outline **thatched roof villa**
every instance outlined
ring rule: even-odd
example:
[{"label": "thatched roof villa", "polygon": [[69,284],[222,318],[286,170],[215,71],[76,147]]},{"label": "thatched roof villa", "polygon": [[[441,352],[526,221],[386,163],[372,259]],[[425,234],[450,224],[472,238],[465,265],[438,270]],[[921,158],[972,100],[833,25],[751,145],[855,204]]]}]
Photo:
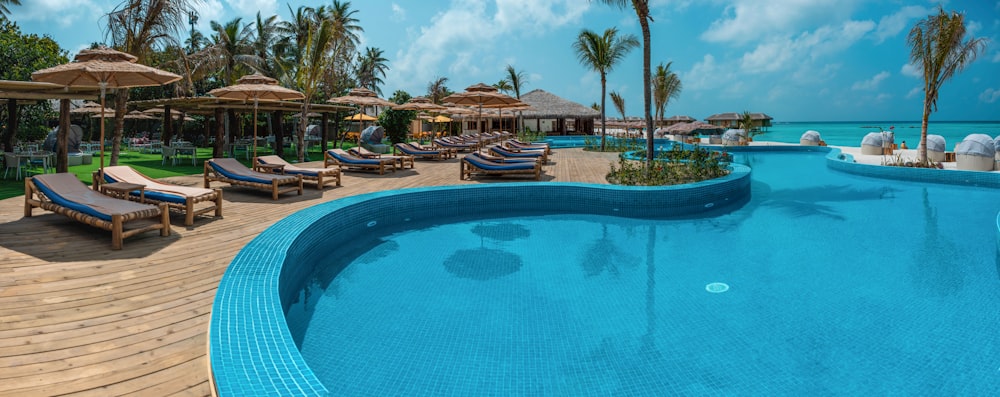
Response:
[{"label": "thatched roof villa", "polygon": [[667,118],[663,118],[661,126],[669,126],[680,123],[689,123],[697,120],[687,115],[676,115]]},{"label": "thatched roof villa", "polygon": [[[739,120],[742,119],[742,113],[731,112],[727,113],[723,113],[715,114],[705,119],[710,124],[730,128],[737,128]],[[764,129],[771,126],[773,118],[763,113],[751,113],[752,119],[754,120],[753,127]]]},{"label": "thatched roof villa", "polygon": [[523,112],[525,126],[534,131],[543,131],[550,135],[567,135],[590,134],[595,130],[595,120],[600,119],[600,113],[592,108],[565,99],[540,89],[535,89],[521,96],[521,101],[530,105],[531,109]]}]

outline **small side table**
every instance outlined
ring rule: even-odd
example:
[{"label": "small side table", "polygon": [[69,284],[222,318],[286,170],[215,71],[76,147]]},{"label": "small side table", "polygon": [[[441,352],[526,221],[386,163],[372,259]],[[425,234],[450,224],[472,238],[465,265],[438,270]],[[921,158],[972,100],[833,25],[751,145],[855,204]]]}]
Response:
[{"label": "small side table", "polygon": [[127,200],[130,192],[137,190],[140,192],[140,202],[144,204],[145,200],[144,189],[146,185],[123,182],[117,182],[113,183],[100,184],[100,191],[104,194],[113,197]]},{"label": "small side table", "polygon": [[283,170],[284,166],[283,164],[254,164],[254,170],[261,172],[276,174],[283,174]]}]

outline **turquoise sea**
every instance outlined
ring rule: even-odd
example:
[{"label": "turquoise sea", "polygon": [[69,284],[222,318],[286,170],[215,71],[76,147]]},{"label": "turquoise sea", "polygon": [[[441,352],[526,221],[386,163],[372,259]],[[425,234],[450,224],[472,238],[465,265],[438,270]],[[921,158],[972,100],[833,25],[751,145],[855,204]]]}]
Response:
[{"label": "turquoise sea", "polygon": [[[916,148],[920,140],[921,128],[920,121],[872,121],[867,122],[777,122],[763,134],[754,138],[758,141],[769,141],[793,143],[798,143],[801,136],[806,130],[815,130],[819,132],[822,138],[828,145],[860,147],[863,136],[870,132],[878,132],[881,128],[888,131],[892,126],[895,134],[895,143],[905,141],[910,148]],[[936,122],[932,120],[929,124],[928,134],[942,135],[946,141],[946,147],[950,150],[969,134],[980,133],[996,138],[1000,133],[1000,122]]]}]

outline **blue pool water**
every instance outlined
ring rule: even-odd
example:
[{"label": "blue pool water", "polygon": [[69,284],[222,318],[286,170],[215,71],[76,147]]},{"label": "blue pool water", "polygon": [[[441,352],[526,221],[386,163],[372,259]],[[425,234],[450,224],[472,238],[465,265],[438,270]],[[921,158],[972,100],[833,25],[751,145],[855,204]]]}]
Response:
[{"label": "blue pool water", "polygon": [[[488,219],[449,219],[363,237],[348,246],[328,248],[330,261],[312,276],[286,314],[290,329],[308,364],[334,395],[854,395],[990,395],[1000,388],[1000,281],[996,243],[997,190],[872,179],[831,171],[819,153],[736,153],[736,160],[753,166],[752,200],[740,209],[719,216],[654,221],[583,215],[514,216]],[[717,282],[728,284],[730,290],[712,294],[705,286]]]}]

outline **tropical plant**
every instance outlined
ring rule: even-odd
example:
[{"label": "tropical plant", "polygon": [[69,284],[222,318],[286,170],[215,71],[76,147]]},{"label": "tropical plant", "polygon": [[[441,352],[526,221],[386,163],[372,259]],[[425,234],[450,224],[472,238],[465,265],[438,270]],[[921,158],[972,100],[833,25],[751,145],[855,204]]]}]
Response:
[{"label": "tropical plant", "polygon": [[210,52],[216,62],[210,66],[219,71],[223,85],[234,85],[238,78],[255,70],[261,65],[261,59],[255,53],[252,37],[253,32],[250,24],[244,24],[241,17],[237,17],[223,24],[216,21],[210,21],[211,28],[214,32]]},{"label": "tropical plant", "polygon": [[[318,89],[321,78],[331,59],[328,54],[334,35],[333,28],[326,19],[319,21],[318,26],[309,30],[303,51],[303,56],[295,78],[296,85],[305,96],[302,107],[302,115],[309,114],[311,104]],[[305,138],[309,121],[307,117],[300,117],[300,127],[297,132],[298,143],[305,142]],[[305,160],[304,144],[298,144],[297,149],[297,157],[300,162]]]},{"label": "tropical plant", "polygon": [[510,83],[507,79],[501,79],[501,80],[494,84],[493,85],[494,89],[495,87],[499,92],[506,93],[511,91],[512,87]]},{"label": "tropical plant", "polygon": [[664,66],[663,62],[657,66],[652,83],[653,87],[653,98],[655,103],[656,115],[659,124],[662,124],[665,114],[665,110],[670,100],[678,97],[682,89],[682,84],[677,74],[670,70],[672,62],[668,62]]},{"label": "tropical plant", "polygon": [[[509,83],[512,91],[517,99],[520,100],[522,90],[527,81],[523,71],[517,71],[512,65],[508,64],[506,70],[508,75],[506,79]],[[524,124],[523,119],[523,111],[518,111],[519,125],[523,128]]]},{"label": "tropical plant", "polygon": [[649,22],[653,20],[649,12],[649,0],[601,0],[603,3],[623,9],[630,3],[635,11],[641,27],[643,48],[643,79],[644,85],[643,89],[644,99],[644,117],[646,128],[646,139],[648,156],[646,162],[653,162],[654,134],[651,112],[651,57],[650,53],[651,41]]},{"label": "tropical plant", "polygon": [[622,117],[622,122],[627,123],[626,113],[625,100],[619,93],[615,91],[611,91],[609,94],[612,100],[613,105]]},{"label": "tropical plant", "polygon": [[923,104],[920,145],[918,151],[918,158],[922,161],[928,161],[926,147],[928,124],[930,112],[937,110],[937,101],[940,89],[944,82],[952,78],[975,60],[979,53],[985,50],[987,43],[985,38],[966,37],[967,31],[964,21],[964,14],[956,12],[946,12],[940,5],[937,13],[919,21],[909,32],[907,41],[911,49],[910,61],[922,70],[925,96]]},{"label": "tropical plant", "polygon": [[269,76],[276,76],[279,68],[279,58],[276,53],[278,45],[282,38],[279,34],[277,15],[273,15],[263,19],[259,11],[258,12],[253,27],[253,32],[250,40],[254,55],[259,59],[258,70],[263,74]]},{"label": "tropical plant", "polygon": [[605,151],[606,131],[606,95],[607,75],[629,52],[639,44],[636,38],[632,35],[619,36],[616,27],[606,29],[602,35],[584,28],[573,44],[573,48],[581,64],[599,73],[601,82],[601,151]]},{"label": "tropical plant", "polygon": [[[398,143],[405,142],[407,134],[411,121],[416,118],[416,111],[388,109],[379,115],[379,123],[386,131],[386,135],[393,144]],[[405,103],[411,99],[411,95],[405,91],[397,90],[388,100],[399,105]]]},{"label": "tropical plant", "polygon": [[357,77],[359,86],[372,90],[377,94],[381,96],[381,90],[378,86],[384,83],[383,79],[386,75],[388,59],[383,57],[384,51],[378,48],[368,47],[358,58],[358,66]]},{"label": "tropical plant", "polygon": [[0,17],[4,17],[9,15],[9,10],[7,6],[12,5],[20,6],[20,0],[0,0]]},{"label": "tropical plant", "polygon": [[[49,36],[40,37],[34,34],[23,35],[16,23],[0,18],[0,57],[0,79],[24,81],[29,80],[32,72],[68,62],[67,53]],[[18,120],[17,137],[13,133],[13,128],[3,128],[1,142],[3,151],[12,152],[15,139],[34,140],[41,139],[47,131],[46,122],[52,113],[48,101],[39,101],[35,104],[25,105],[5,101],[5,106],[0,106],[0,120],[11,122],[11,114],[16,111]]]},{"label": "tropical plant", "polygon": [[[624,155],[620,155],[618,165],[611,164],[611,169],[607,176],[608,181],[614,184],[633,186],[654,186],[671,185],[697,182],[720,177],[728,174],[728,162],[732,159],[727,153],[711,151],[697,146],[690,150],[684,149],[682,145],[674,145],[670,150],[653,154],[655,161],[651,163],[628,160]],[[644,155],[648,157],[650,153],[640,152],[636,155]]]},{"label": "tropical plant", "polygon": [[443,98],[451,94],[451,90],[447,88],[446,84],[449,79],[446,77],[438,77],[429,83],[427,89],[427,96],[434,104],[441,104]]},{"label": "tropical plant", "polygon": [[[177,45],[173,35],[184,23],[187,16],[194,11],[191,0],[125,0],[107,14],[108,26],[107,34],[113,46],[122,51],[137,57],[137,62],[148,65],[156,48],[172,44]],[[115,96],[115,117],[112,148],[109,165],[117,165],[120,151],[129,89],[120,89]]]}]

